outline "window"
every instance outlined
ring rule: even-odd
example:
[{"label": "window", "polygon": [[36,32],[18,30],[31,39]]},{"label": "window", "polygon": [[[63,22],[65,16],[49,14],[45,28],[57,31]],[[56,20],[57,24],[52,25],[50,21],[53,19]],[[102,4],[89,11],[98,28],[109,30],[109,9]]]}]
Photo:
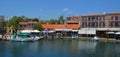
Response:
[{"label": "window", "polygon": [[104,27],[105,26],[104,22],[101,22],[100,25],[100,27]]},{"label": "window", "polygon": [[82,25],[83,27],[87,27],[87,23],[85,22],[83,22]]},{"label": "window", "polygon": [[89,23],[89,27],[92,27],[92,23]]},{"label": "window", "polygon": [[94,27],[97,27],[97,23],[94,23]]},{"label": "window", "polygon": [[101,23],[101,27],[102,26],[105,24]]},{"label": "window", "polygon": [[86,17],[83,17],[82,21],[85,21],[83,22],[87,21],[87,18]]},{"label": "window", "polygon": [[111,19],[113,21],[117,20],[119,18],[116,16],[112,16]]},{"label": "window", "polygon": [[115,27],[115,22],[113,22],[112,25],[112,27]]},{"label": "window", "polygon": [[111,16],[111,20],[113,20],[113,16]]},{"label": "window", "polygon": [[118,16],[115,16],[115,20],[118,20]]},{"label": "window", "polygon": [[98,19],[98,17],[92,17],[91,16],[90,21],[97,21]]},{"label": "window", "polygon": [[98,19],[98,17],[94,17],[95,20],[93,21],[97,21]]},{"label": "window", "polygon": [[86,26],[86,23],[83,24]]},{"label": "window", "polygon": [[93,17],[89,17],[89,21],[92,21]]},{"label": "window", "polygon": [[120,21],[120,16],[118,16],[118,21]]},{"label": "window", "polygon": [[118,22],[118,27],[120,27],[120,22]]},{"label": "window", "polygon": [[32,28],[34,27],[34,24],[29,24],[29,27]]},{"label": "window", "polygon": [[118,22],[119,27],[120,26],[120,22]]},{"label": "window", "polygon": [[87,18],[84,18],[84,21],[87,21]]},{"label": "window", "polygon": [[96,19],[97,18],[93,17],[93,21],[96,21]]},{"label": "window", "polygon": [[102,21],[104,21],[104,17],[102,15],[101,20]]}]

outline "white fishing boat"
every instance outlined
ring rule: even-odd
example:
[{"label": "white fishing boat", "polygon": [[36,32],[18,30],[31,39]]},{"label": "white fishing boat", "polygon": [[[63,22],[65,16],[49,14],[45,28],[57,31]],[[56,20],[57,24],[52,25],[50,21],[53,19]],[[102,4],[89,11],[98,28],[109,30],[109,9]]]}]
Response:
[{"label": "white fishing boat", "polygon": [[99,40],[97,36],[93,36],[95,37],[91,40],[95,41],[98,41]]},{"label": "white fishing boat", "polygon": [[73,35],[72,38],[78,38],[78,36],[77,35]]}]

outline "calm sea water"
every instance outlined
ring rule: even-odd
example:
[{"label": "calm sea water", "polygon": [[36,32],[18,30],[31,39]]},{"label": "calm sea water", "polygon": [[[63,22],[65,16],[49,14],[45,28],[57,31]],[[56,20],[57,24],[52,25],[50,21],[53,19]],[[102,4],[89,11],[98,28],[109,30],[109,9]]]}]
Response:
[{"label": "calm sea water", "polygon": [[42,40],[35,42],[16,42],[4,41],[0,41],[0,57],[120,57],[120,43],[103,42],[96,42],[88,41],[84,41],[73,39],[62,39],[50,40],[42,39]]}]

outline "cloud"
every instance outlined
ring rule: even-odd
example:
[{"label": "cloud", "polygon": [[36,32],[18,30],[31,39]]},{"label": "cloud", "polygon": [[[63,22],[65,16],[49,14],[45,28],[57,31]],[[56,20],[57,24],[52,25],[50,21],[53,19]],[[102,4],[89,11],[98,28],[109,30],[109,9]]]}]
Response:
[{"label": "cloud", "polygon": [[72,15],[73,11],[72,11],[68,8],[64,8],[62,14],[62,15],[67,16],[68,16]]},{"label": "cloud", "polygon": [[64,12],[69,11],[69,8],[64,8],[63,10]]}]

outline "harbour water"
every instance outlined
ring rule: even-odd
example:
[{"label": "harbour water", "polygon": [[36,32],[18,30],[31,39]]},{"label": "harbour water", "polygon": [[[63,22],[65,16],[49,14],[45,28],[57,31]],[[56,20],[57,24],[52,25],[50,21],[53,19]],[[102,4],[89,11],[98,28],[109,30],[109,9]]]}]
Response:
[{"label": "harbour water", "polygon": [[0,57],[120,57],[120,43],[112,42],[98,42],[86,41],[75,39],[41,39],[40,41],[32,42],[18,42],[4,41],[0,41]]}]

